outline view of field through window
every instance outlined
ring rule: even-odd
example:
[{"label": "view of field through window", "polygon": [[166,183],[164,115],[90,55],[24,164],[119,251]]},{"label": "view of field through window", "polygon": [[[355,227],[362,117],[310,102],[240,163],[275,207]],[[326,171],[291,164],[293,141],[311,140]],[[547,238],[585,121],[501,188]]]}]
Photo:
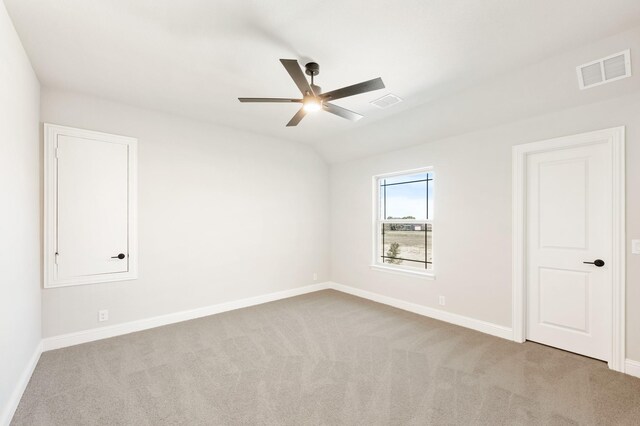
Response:
[{"label": "view of field through window", "polygon": [[433,263],[432,254],[433,231],[431,221],[433,214],[433,175],[430,171],[382,178],[378,179],[379,187],[379,227],[378,246],[380,262],[405,268],[428,270],[432,268]]}]

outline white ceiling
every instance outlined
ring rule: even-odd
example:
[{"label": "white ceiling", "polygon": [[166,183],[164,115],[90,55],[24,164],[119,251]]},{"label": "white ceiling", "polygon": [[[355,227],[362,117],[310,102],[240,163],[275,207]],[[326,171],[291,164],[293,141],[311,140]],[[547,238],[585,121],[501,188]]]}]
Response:
[{"label": "white ceiling", "polygon": [[[201,0],[4,0],[37,74],[43,86],[71,90],[142,107],[166,111],[281,138],[312,144],[320,150],[331,137],[352,133],[411,108],[439,102],[483,81],[537,64],[544,59],[634,27],[640,23],[640,0],[404,0],[400,2],[328,0],[319,1],[287,0],[271,1]],[[297,97],[297,89],[277,59],[294,57],[302,64],[310,60],[319,62],[322,70],[316,81],[325,91],[381,76],[388,88],[334,102],[365,115],[357,124],[322,112],[306,117],[297,128],[284,128],[298,106],[285,104],[239,104],[237,96]],[[392,92],[406,101],[381,111],[368,102]]]}]

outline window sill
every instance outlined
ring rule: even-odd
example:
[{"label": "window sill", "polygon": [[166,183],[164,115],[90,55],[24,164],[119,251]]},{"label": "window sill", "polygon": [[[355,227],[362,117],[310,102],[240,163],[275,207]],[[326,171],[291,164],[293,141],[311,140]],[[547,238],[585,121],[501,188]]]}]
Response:
[{"label": "window sill", "polygon": [[434,280],[437,278],[433,272],[424,272],[414,271],[386,266],[374,264],[369,266],[371,269],[377,271],[402,275],[417,277],[430,280]]}]

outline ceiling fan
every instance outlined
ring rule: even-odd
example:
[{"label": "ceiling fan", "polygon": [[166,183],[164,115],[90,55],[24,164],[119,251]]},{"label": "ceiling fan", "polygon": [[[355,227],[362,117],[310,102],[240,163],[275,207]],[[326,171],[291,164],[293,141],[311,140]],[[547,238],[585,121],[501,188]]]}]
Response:
[{"label": "ceiling fan", "polygon": [[287,124],[286,127],[297,126],[308,112],[323,110],[349,120],[356,121],[364,116],[344,108],[328,102],[338,99],[385,88],[385,86],[381,78],[377,78],[321,94],[321,87],[314,84],[314,77],[319,74],[319,64],[312,62],[305,64],[305,71],[307,75],[311,76],[311,83],[308,82],[297,60],[291,59],[279,59],[301,92],[303,97],[300,99],[288,98],[238,98],[240,102],[279,103],[301,103],[302,107]]}]

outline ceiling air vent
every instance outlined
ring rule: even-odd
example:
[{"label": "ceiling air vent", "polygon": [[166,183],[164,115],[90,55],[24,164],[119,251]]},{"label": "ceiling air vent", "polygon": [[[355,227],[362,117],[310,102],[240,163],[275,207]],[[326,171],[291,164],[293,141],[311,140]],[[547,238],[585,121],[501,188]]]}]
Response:
[{"label": "ceiling air vent", "polygon": [[391,94],[389,94],[370,102],[370,103],[382,109],[386,108],[398,103],[402,102],[402,99],[395,95]]},{"label": "ceiling air vent", "polygon": [[610,82],[631,76],[630,49],[583,65],[577,67],[579,86],[581,90]]}]

